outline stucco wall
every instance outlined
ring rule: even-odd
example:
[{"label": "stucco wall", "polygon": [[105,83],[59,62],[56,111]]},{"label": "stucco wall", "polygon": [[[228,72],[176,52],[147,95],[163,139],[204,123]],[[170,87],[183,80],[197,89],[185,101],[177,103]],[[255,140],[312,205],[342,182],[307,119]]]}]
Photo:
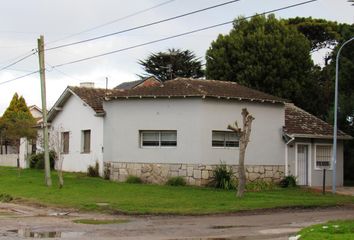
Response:
[{"label": "stucco wall", "polygon": [[[311,139],[307,139],[301,138],[303,139],[297,139],[288,146],[288,156],[289,174],[295,176],[297,175],[296,170],[296,144],[309,144],[309,163],[308,167],[309,171],[309,176],[308,180],[309,182],[309,186],[322,186],[323,180],[323,171],[315,169],[315,148],[316,144],[332,144],[332,140]],[[338,141],[337,145],[337,149],[336,182],[336,186],[343,186],[343,141]],[[332,186],[332,176],[333,170],[326,170],[326,186]]]},{"label": "stucco wall", "polygon": [[0,166],[17,167],[18,163],[18,154],[0,154]]},{"label": "stucco wall", "polygon": [[[238,149],[232,148],[212,148],[212,130],[226,130],[228,124],[233,123],[236,119],[241,125],[241,108],[246,107],[255,118],[250,141],[246,155],[246,164],[263,165],[284,165],[284,145],[281,138],[281,129],[284,124],[284,113],[283,106],[279,104],[271,104],[248,102],[243,102],[231,100],[214,100],[195,98],[188,98],[184,99],[146,99],[118,100],[103,103],[106,114],[104,121],[104,144],[105,148],[104,161],[111,162],[161,163],[217,164],[221,161],[228,164],[238,164]],[[140,148],[139,130],[177,130],[177,148]]]},{"label": "stucco wall", "polygon": [[[62,154],[63,158],[63,171],[73,171],[78,172],[82,171],[86,172],[89,165],[94,165],[96,161],[99,162],[101,173],[103,168],[103,161],[102,163],[103,156],[102,152],[103,144],[103,118],[94,116],[95,112],[86,104],[81,99],[74,95],[72,95],[68,100],[63,108],[54,119],[51,124],[51,127],[56,131],[62,132],[69,131],[69,154]],[[91,153],[81,153],[81,146],[82,136],[81,130],[91,130]]]}]

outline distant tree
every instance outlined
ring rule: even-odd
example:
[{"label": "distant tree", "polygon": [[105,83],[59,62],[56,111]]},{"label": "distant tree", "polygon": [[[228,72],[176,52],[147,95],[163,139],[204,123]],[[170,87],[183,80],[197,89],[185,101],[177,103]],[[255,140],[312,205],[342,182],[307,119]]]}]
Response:
[{"label": "distant tree", "polygon": [[0,123],[1,135],[4,140],[9,144],[17,148],[17,152],[19,152],[20,142],[20,138],[25,137],[29,139],[35,139],[37,132],[35,128],[36,122],[29,110],[23,97],[19,97],[17,93],[15,93],[11,101],[9,106],[6,110],[1,119]]},{"label": "distant tree", "polygon": [[305,36],[311,43],[311,51],[316,51],[325,48],[333,49],[341,38],[341,36],[339,33],[340,25],[336,22],[330,21],[323,19],[313,19],[310,17],[306,18],[302,17],[295,17],[297,18],[292,18],[284,21],[288,24],[296,27],[298,31],[305,35]]},{"label": "distant tree", "polygon": [[285,21],[276,19],[274,15],[266,16],[256,16],[249,20],[245,20],[241,18],[235,20],[233,28],[229,34],[219,36],[211,45],[206,54],[206,76],[210,79],[217,79],[237,82],[255,89],[263,91],[292,101],[299,106],[307,105],[308,99],[304,97],[310,95],[313,88],[311,81],[311,71],[314,65],[311,59],[310,52],[311,47],[310,43],[304,35],[298,32],[296,28],[288,25]]},{"label": "distant tree", "polygon": [[139,63],[143,68],[146,73],[143,77],[152,75],[162,81],[173,79],[177,77],[194,78],[200,78],[204,76],[202,68],[202,62],[196,57],[194,53],[188,50],[172,49],[168,49],[167,52],[160,52],[151,54],[144,60],[139,60],[138,64]]}]

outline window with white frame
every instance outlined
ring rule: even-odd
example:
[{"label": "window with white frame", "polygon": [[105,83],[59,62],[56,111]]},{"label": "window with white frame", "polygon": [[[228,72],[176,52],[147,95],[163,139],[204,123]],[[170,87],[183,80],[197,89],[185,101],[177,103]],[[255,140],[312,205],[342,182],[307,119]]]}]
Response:
[{"label": "window with white frame", "polygon": [[212,131],[212,147],[239,147],[239,138],[236,133],[228,131]]},{"label": "window with white frame", "polygon": [[140,131],[140,146],[143,147],[176,147],[177,145],[177,131],[173,130],[165,130],[147,131],[144,130]]},{"label": "window with white frame", "polygon": [[319,169],[328,168],[326,169],[331,168],[332,154],[332,146],[330,145],[316,145],[316,155],[315,168]]}]

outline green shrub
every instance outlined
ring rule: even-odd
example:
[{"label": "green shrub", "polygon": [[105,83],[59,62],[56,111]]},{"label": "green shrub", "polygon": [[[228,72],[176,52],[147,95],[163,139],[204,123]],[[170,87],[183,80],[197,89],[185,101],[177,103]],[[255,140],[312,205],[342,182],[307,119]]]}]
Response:
[{"label": "green shrub", "polygon": [[221,163],[221,164],[216,166],[216,167],[213,171],[212,179],[210,183],[211,186],[217,188],[225,189],[227,190],[232,189],[236,189],[236,182],[234,178],[233,177],[233,172],[231,167],[229,167],[225,164]]},{"label": "green shrub", "polygon": [[92,177],[99,177],[99,165],[97,161],[95,164],[95,166],[89,166],[87,170],[87,176]]},{"label": "green shrub", "polygon": [[9,202],[13,200],[13,197],[10,195],[5,193],[1,193],[3,194],[0,194],[0,202]]},{"label": "green shrub", "polygon": [[173,186],[185,186],[186,184],[186,182],[184,178],[179,176],[177,177],[173,177],[169,178],[167,182],[166,181],[166,185]]},{"label": "green shrub", "polygon": [[287,176],[282,179],[279,183],[280,186],[284,188],[291,187],[296,187],[297,185],[296,181],[296,177],[292,175],[288,176]]},{"label": "green shrub", "polygon": [[[44,152],[39,153],[30,155],[29,159],[30,167],[31,168],[40,169],[44,169]],[[49,152],[50,168],[53,169],[54,169],[55,163],[56,155],[55,151],[51,151]]]},{"label": "green shrub", "polygon": [[141,184],[142,182],[141,178],[137,177],[138,176],[129,175],[126,180],[126,183],[135,184]]},{"label": "green shrub", "polygon": [[262,191],[272,190],[274,189],[276,184],[274,182],[270,182],[262,180],[255,180],[257,181],[250,182],[246,184],[246,190],[249,191],[255,192]]},{"label": "green shrub", "polygon": [[105,167],[103,174],[103,178],[106,180],[110,180],[110,174],[111,172],[109,167]]}]

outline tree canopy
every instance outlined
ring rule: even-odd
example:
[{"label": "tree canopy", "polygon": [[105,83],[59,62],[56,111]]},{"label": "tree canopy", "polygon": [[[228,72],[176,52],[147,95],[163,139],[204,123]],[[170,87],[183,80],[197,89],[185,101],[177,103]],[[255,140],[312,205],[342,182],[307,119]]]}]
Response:
[{"label": "tree canopy", "polygon": [[235,20],[233,27],[229,34],[223,35],[219,35],[217,39],[213,41],[206,53],[206,78],[232,81],[287,99],[293,100],[296,104],[301,106],[306,101],[305,97],[311,93],[307,93],[309,88],[312,88],[309,78],[313,64],[310,54],[311,45],[308,39],[294,27],[287,24],[282,20],[277,20],[274,15],[264,16],[257,16],[247,20],[240,18]]},{"label": "tree canopy", "polygon": [[141,65],[146,73],[145,76],[150,76],[152,75],[162,81],[169,80],[178,77],[195,78],[199,78],[204,76],[202,68],[202,62],[196,57],[194,53],[188,50],[172,49],[169,49],[165,52],[152,53],[144,60],[139,60],[139,64]]},{"label": "tree canopy", "polygon": [[337,42],[341,40],[342,37],[340,33],[339,33],[341,25],[336,22],[330,21],[323,19],[313,19],[310,17],[306,18],[302,17],[295,17],[297,18],[292,18],[284,21],[288,24],[296,27],[298,31],[305,35],[308,40],[310,41],[311,45],[311,50],[316,51],[325,48],[333,49],[337,44]]},{"label": "tree canopy", "polygon": [[20,137],[26,137],[30,139],[36,139],[36,130],[35,128],[36,122],[29,110],[23,97],[19,97],[17,93],[15,93],[10,103],[9,107],[8,107],[0,120],[0,128],[2,136],[4,137],[6,141],[13,145],[18,146],[20,145]]}]

